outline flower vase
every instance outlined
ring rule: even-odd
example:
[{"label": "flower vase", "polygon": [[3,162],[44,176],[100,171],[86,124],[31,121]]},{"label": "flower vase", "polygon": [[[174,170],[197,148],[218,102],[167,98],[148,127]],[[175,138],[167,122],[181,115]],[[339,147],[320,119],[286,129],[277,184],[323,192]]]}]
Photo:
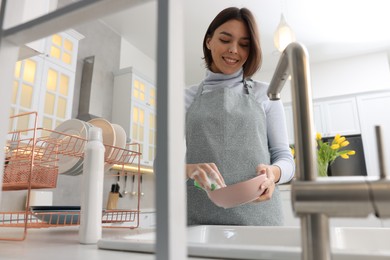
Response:
[{"label": "flower vase", "polygon": [[318,169],[318,176],[322,177],[326,177],[328,176],[327,171],[328,173],[328,169],[329,163],[327,162],[325,162],[318,160],[318,165],[317,163]]}]

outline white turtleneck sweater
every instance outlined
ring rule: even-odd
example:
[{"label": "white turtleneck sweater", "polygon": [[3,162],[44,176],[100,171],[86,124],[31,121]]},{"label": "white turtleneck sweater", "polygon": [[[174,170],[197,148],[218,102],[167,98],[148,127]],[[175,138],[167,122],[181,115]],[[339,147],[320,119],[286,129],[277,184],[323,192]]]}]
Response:
[{"label": "white turtleneck sweater", "polygon": [[[294,161],[289,146],[283,106],[281,101],[270,101],[267,95],[268,84],[254,80],[253,92],[257,102],[261,104],[265,112],[266,118],[268,143],[271,160],[271,164],[278,166],[281,170],[281,174],[279,184],[285,183],[291,180],[294,176],[295,166]],[[211,92],[221,88],[228,88],[241,93],[246,94],[246,90],[243,86],[243,71],[241,70],[233,74],[229,75],[214,73],[207,69],[206,77],[203,81],[204,85],[203,89],[203,93]],[[199,85],[193,85],[185,89],[185,104],[186,112],[194,100],[199,86]]]}]

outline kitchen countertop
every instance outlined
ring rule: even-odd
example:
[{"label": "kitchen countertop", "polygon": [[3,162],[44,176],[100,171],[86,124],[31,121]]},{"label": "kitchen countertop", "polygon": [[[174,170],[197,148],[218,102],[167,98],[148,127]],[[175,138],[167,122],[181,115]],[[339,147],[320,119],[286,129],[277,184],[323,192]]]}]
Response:
[{"label": "kitchen countertop", "polygon": [[[24,259],[33,260],[60,260],[64,259],[81,260],[120,260],[124,259],[139,260],[155,260],[154,254],[129,252],[98,249],[96,245],[83,245],[78,242],[78,227],[61,227],[59,228],[53,228],[31,229],[27,229],[27,238],[23,241],[0,241],[0,260],[9,260],[16,259],[20,260]],[[117,229],[103,228],[103,237],[108,234],[111,235],[115,232],[128,232],[128,229]],[[189,257],[188,259],[204,260],[208,258]]]}]

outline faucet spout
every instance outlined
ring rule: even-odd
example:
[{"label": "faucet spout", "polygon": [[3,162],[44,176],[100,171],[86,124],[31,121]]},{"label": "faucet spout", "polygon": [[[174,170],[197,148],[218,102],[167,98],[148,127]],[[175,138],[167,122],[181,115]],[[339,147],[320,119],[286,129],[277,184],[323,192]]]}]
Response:
[{"label": "faucet spout", "polygon": [[281,55],[275,72],[269,86],[268,95],[271,100],[276,100],[280,99],[280,93],[287,79],[291,74],[291,81],[293,105],[294,128],[296,153],[296,171],[299,175],[299,179],[305,181],[315,181],[317,174],[316,151],[314,123],[313,119],[312,98],[310,80],[309,58],[305,47],[297,42],[293,42],[287,46]]}]

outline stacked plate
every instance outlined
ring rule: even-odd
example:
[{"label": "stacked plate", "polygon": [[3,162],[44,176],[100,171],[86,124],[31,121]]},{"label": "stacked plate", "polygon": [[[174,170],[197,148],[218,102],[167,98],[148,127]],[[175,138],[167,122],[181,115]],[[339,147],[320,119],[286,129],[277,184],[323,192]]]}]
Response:
[{"label": "stacked plate", "polygon": [[[88,130],[92,127],[98,127],[102,129],[103,144],[106,146],[105,156],[105,160],[108,160],[112,155],[119,156],[119,151],[123,151],[115,148],[125,148],[126,144],[126,134],[124,130],[120,125],[112,124],[104,118],[96,118],[87,122],[76,119],[72,119],[65,121],[57,127],[51,135],[52,138],[62,139],[64,146],[59,148],[64,154],[81,151],[81,153],[84,149],[85,142],[73,142],[75,138],[70,140],[71,136],[79,137],[86,140],[88,139]],[[58,159],[59,174],[71,175],[74,176],[82,174],[83,170],[83,157],[78,157],[69,155],[59,154]],[[105,163],[105,171],[109,170],[112,166],[112,164]],[[72,142],[74,144],[69,146]]]}]

